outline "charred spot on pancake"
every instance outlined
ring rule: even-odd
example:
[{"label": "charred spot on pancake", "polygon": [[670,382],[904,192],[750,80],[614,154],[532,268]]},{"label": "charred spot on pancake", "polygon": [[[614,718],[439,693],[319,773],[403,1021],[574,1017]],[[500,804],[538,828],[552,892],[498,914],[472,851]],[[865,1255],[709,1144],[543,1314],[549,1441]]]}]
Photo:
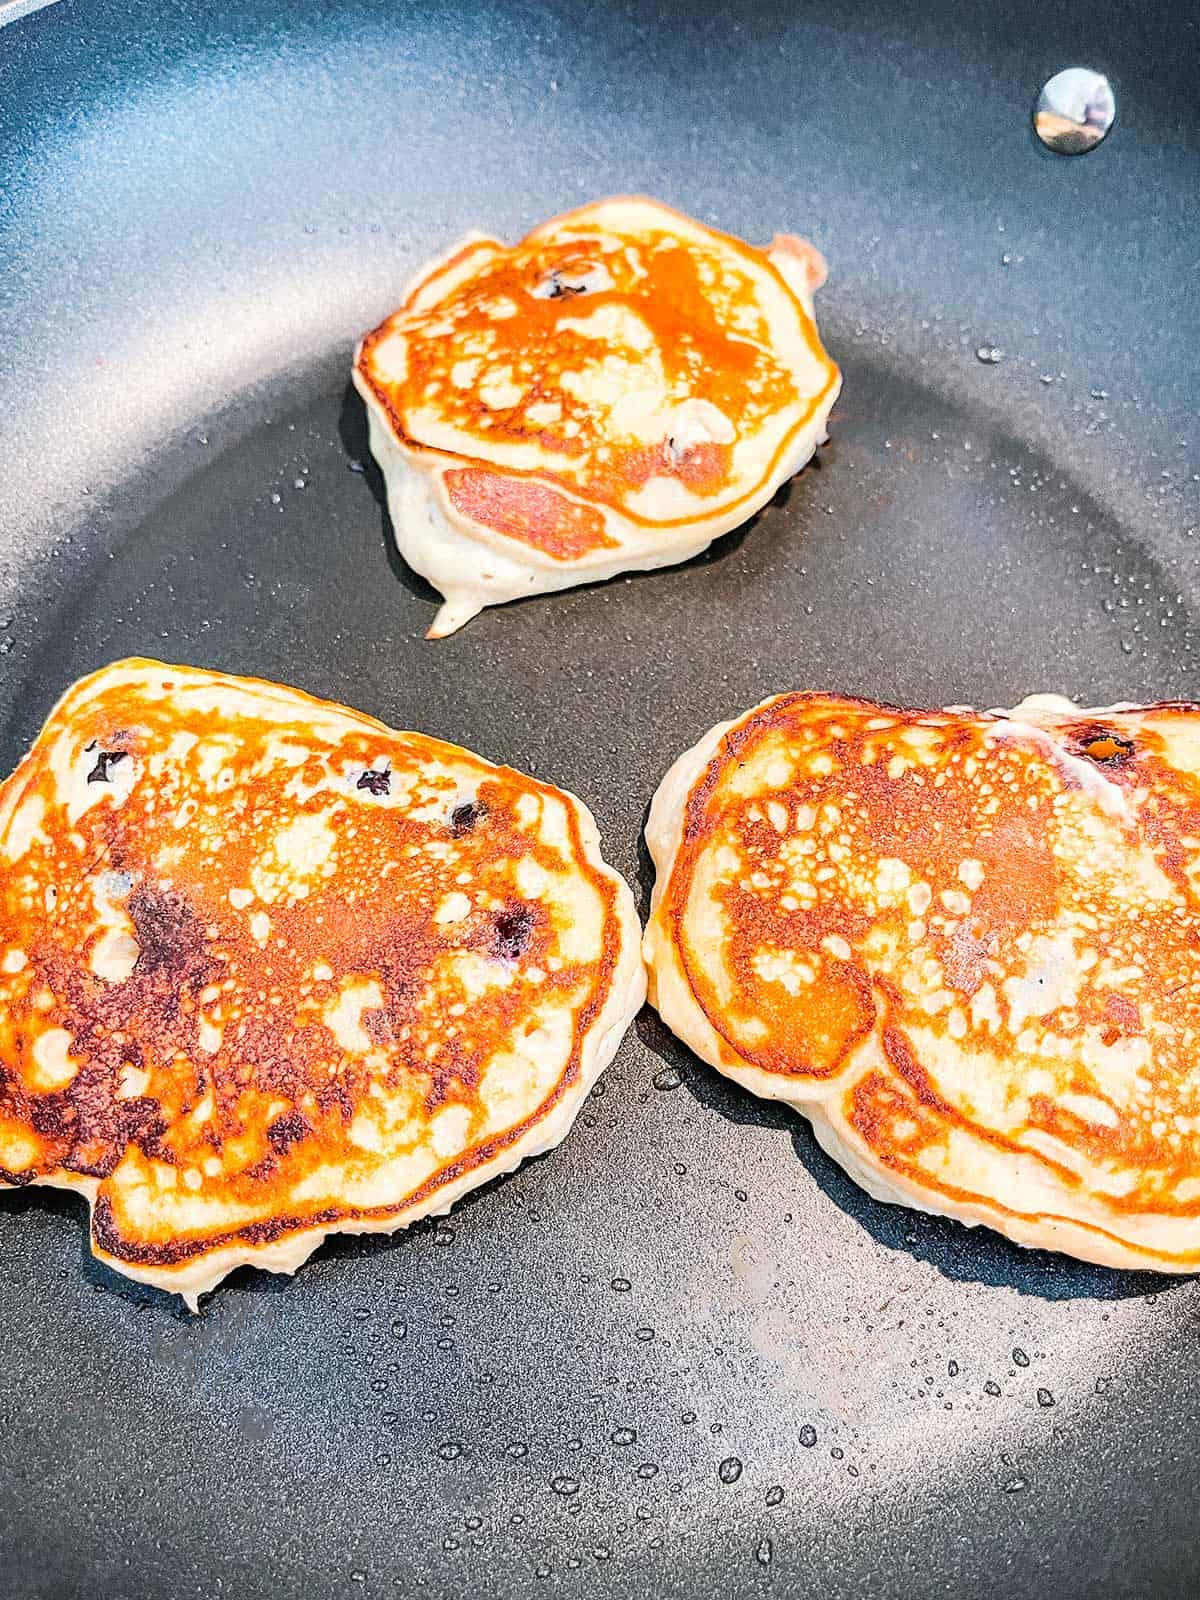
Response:
[{"label": "charred spot on pancake", "polygon": [[78,1118],[71,1096],[66,1093],[58,1092],[39,1095],[32,1098],[29,1107],[30,1124],[41,1137],[67,1141],[72,1135]]},{"label": "charred spot on pancake", "polygon": [[[107,783],[111,782],[110,769],[121,761],[127,759],[127,752],[120,750],[105,750],[101,749],[92,768],[89,772],[86,780],[88,784],[98,782]],[[89,753],[95,745],[94,741],[88,748]]]},{"label": "charred spot on pancake", "polygon": [[472,831],[487,815],[487,808],[482,802],[472,800],[459,803],[450,811],[449,822],[450,830],[455,837],[460,837]]},{"label": "charred spot on pancake", "polygon": [[1126,765],[1135,753],[1135,745],[1131,739],[1102,724],[1093,724],[1079,731],[1075,736],[1076,752],[1099,764],[1116,767]]},{"label": "charred spot on pancake", "polygon": [[387,796],[390,792],[390,772],[388,768],[375,770],[371,769],[365,769],[358,778],[355,786],[357,791],[366,791],[377,797]]},{"label": "charred spot on pancake", "polygon": [[395,1035],[388,1009],[380,1007],[364,1008],[361,1019],[361,1024],[372,1044],[376,1046],[383,1046],[394,1042]]},{"label": "charred spot on pancake", "polygon": [[274,1150],[279,1154],[284,1154],[295,1144],[303,1140],[311,1131],[309,1123],[298,1110],[293,1110],[276,1118],[267,1128],[267,1137]]},{"label": "charred spot on pancake", "polygon": [[531,939],[534,923],[534,915],[530,906],[519,904],[509,906],[497,915],[495,922],[495,940],[493,946],[494,953],[501,959],[515,961],[527,950]]},{"label": "charred spot on pancake", "polygon": [[203,925],[188,901],[178,892],[143,882],[130,894],[128,907],[135,929],[139,951],[134,971],[139,978],[151,978],[161,975],[174,979],[179,988],[200,986],[209,981],[216,964],[208,954]]}]

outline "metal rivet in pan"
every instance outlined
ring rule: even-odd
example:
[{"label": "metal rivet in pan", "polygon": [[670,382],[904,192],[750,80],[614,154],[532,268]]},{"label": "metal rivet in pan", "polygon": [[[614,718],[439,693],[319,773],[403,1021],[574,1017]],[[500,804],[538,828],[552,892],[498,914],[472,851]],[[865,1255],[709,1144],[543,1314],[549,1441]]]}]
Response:
[{"label": "metal rivet in pan", "polygon": [[1089,152],[1105,138],[1112,126],[1115,116],[1115,101],[1111,87],[1106,77],[1087,68],[1073,67],[1057,73],[1042,88],[1034,110],[1033,125],[1038,137],[1045,146],[1058,154],[1075,155]]}]

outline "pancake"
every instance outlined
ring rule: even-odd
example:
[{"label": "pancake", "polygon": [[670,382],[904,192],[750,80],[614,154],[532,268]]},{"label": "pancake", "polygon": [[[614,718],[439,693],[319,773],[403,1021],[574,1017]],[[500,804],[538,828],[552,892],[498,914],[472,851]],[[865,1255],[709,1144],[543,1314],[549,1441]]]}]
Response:
[{"label": "pancake", "polygon": [[646,831],[658,875],[645,943],[651,998],[667,1025],[700,1056],[757,1094],[789,1103],[810,1119],[821,1145],[871,1194],[1111,1267],[1196,1271],[1200,1256],[1200,706],[1180,703],[1084,711],[1057,697],[1034,697],[1012,712],[914,711],[818,694],[784,694],[709,732],[662,780]]},{"label": "pancake", "polygon": [[638,922],[628,886],[601,861],[596,825],[573,796],[451,745],[266,682],[130,659],[83,678],[59,701],[29,754],[0,789],[0,1183],[46,1183],[80,1192],[92,1205],[92,1251],[121,1273],[179,1294],[191,1305],[241,1263],[292,1273],[330,1232],[387,1232],[448,1208],[467,1191],[560,1142],[644,997]]},{"label": "pancake", "polygon": [[361,341],[353,373],[368,410],[371,447],[386,480],[391,518],[401,553],[446,597],[428,636],[452,633],[485,606],[686,559],[756,513],[821,443],[841,377],[821,346],[812,316],[812,292],[825,278],[825,263],[810,244],[786,234],[761,251],[641,197],[594,203],[544,224],[513,248],[474,234],[419,274],[399,310]]}]

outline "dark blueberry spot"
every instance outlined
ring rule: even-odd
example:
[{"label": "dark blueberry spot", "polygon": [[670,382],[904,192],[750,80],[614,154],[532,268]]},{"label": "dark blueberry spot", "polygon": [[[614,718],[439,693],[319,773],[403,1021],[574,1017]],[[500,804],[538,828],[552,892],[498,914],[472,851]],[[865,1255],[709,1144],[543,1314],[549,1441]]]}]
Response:
[{"label": "dark blueberry spot", "polygon": [[356,790],[365,790],[378,797],[390,794],[390,771],[386,769],[376,770],[366,769],[360,775],[356,784]]},{"label": "dark blueberry spot", "polygon": [[586,293],[586,284],[572,283],[563,279],[557,272],[552,272],[546,281],[543,292],[545,298],[555,299],[563,297],[568,297]]},{"label": "dark blueberry spot", "polygon": [[126,751],[108,751],[100,750],[94,765],[87,776],[87,783],[101,782],[106,783],[111,782],[110,773],[110,768],[128,757]]},{"label": "dark blueberry spot", "polygon": [[449,822],[452,833],[457,837],[469,832],[487,815],[487,809],[482,803],[475,801],[467,801],[455,806],[450,813]]},{"label": "dark blueberry spot", "polygon": [[496,931],[495,953],[503,959],[514,960],[520,957],[528,947],[533,927],[533,914],[528,906],[519,905],[507,908],[497,916],[495,925]]}]

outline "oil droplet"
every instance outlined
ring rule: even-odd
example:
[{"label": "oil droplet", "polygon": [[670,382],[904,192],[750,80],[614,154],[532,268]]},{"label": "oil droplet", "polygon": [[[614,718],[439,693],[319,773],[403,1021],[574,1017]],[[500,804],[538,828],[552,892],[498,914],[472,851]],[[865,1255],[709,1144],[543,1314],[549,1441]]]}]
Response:
[{"label": "oil droplet", "polygon": [[438,1446],[438,1454],[445,1461],[457,1460],[463,1453],[463,1445],[457,1441],[447,1441]]},{"label": "oil droplet", "polygon": [[755,1556],[758,1563],[765,1567],[770,1565],[773,1557],[773,1544],[770,1538],[764,1538],[758,1545],[755,1552]]},{"label": "oil droplet", "polygon": [[977,360],[984,364],[997,364],[1003,360],[1004,352],[1000,347],[993,345],[982,345],[976,349]]},{"label": "oil droplet", "polygon": [[806,1424],[800,1429],[799,1436],[799,1441],[802,1446],[806,1448],[811,1448],[815,1446],[817,1442],[817,1432],[814,1426],[810,1424]]},{"label": "oil droplet", "polygon": [[615,1291],[620,1293],[629,1292],[632,1286],[630,1280],[622,1277],[614,1277],[610,1283],[610,1287]]},{"label": "oil droplet", "polygon": [[1021,1492],[1027,1487],[1027,1480],[1017,1474],[1005,1480],[1002,1486],[1004,1493],[1013,1494]]},{"label": "oil droplet", "polygon": [[637,1441],[637,1431],[630,1427],[621,1427],[614,1430],[611,1436],[612,1443],[621,1446],[627,1446]]},{"label": "oil droplet", "polygon": [[1049,1408],[1055,1406],[1055,1399],[1051,1391],[1043,1387],[1037,1388],[1037,1400],[1040,1407]]},{"label": "oil droplet", "polygon": [[522,1441],[513,1441],[506,1448],[506,1454],[513,1459],[519,1459],[525,1457],[528,1453],[528,1445]]},{"label": "oil droplet", "polygon": [[681,1072],[676,1067],[665,1067],[655,1074],[652,1080],[654,1088],[661,1091],[670,1091],[679,1088],[684,1080]]},{"label": "oil droplet", "polygon": [[454,1229],[446,1225],[438,1224],[435,1228],[433,1236],[434,1245],[440,1247],[448,1247],[454,1243],[456,1236]]},{"label": "oil droplet", "polygon": [[1030,1359],[1027,1353],[1021,1347],[1014,1347],[1012,1354],[1012,1359],[1015,1365],[1022,1368],[1027,1368],[1030,1364]]},{"label": "oil droplet", "polygon": [[592,1553],[594,1558],[598,1561],[607,1561],[611,1556],[611,1551],[606,1547],[595,1547]]},{"label": "oil droplet", "polygon": [[549,1565],[544,1563],[539,1565],[535,1569],[535,1577],[542,1579],[549,1577],[552,1569]]},{"label": "oil droplet", "polygon": [[643,1480],[649,1480],[656,1476],[659,1470],[657,1464],[649,1462],[644,1462],[637,1468],[637,1476]]},{"label": "oil droplet", "polygon": [[727,1485],[731,1485],[739,1479],[743,1470],[743,1464],[740,1459],[734,1456],[723,1459],[718,1468],[718,1475],[721,1482]]},{"label": "oil droplet", "polygon": [[654,1337],[654,1329],[647,1327],[639,1327],[635,1332],[635,1338],[640,1342],[646,1343],[652,1341]]},{"label": "oil droplet", "polygon": [[775,1507],[781,1504],[784,1499],[784,1488],[780,1485],[773,1485],[767,1491],[765,1497],[765,1501],[768,1506]]},{"label": "oil droplet", "polygon": [[693,1411],[689,1410],[682,1413],[681,1418],[682,1423],[686,1425],[692,1425],[697,1419],[697,1414]]},{"label": "oil droplet", "polygon": [[960,1370],[959,1365],[956,1360],[951,1359],[948,1363],[948,1375],[952,1377],[958,1376]]},{"label": "oil droplet", "polygon": [[366,1579],[366,1575],[365,1571],[356,1569],[350,1572],[350,1582],[361,1585],[365,1583]]},{"label": "oil droplet", "polygon": [[984,1385],[984,1392],[990,1396],[995,1397],[1001,1394],[1000,1386],[992,1380],[988,1380]]},{"label": "oil droplet", "polygon": [[574,1495],[579,1490],[579,1481],[569,1476],[561,1475],[551,1480],[550,1486],[555,1493],[564,1496]]},{"label": "oil droplet", "polygon": [[404,1319],[396,1318],[391,1325],[392,1336],[401,1341],[407,1337],[408,1325]]}]

